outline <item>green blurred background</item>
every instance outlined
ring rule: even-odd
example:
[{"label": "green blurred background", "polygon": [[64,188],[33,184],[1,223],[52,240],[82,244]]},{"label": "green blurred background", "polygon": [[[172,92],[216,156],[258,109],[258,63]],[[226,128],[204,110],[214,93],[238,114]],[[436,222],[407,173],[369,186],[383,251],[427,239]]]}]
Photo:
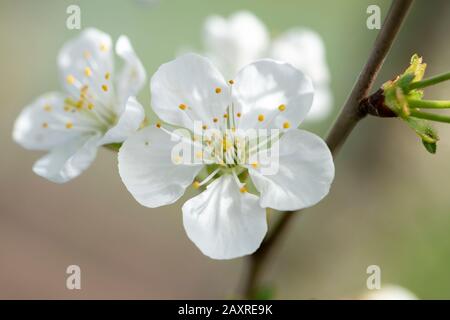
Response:
[{"label": "green blurred background", "polygon": [[[366,8],[371,4],[379,4],[384,19],[390,2],[371,0],[320,1],[314,0],[163,0],[153,5],[142,5],[142,1],[66,1],[0,0],[0,130],[1,134],[0,197],[0,298],[229,298],[241,284],[245,260],[215,261],[203,256],[187,237],[182,226],[181,207],[184,198],[174,205],[157,209],[142,208],[126,190],[118,176],[116,154],[107,150],[101,150],[93,166],[75,181],[62,185],[53,184],[33,174],[31,167],[40,154],[25,150],[12,142],[11,135],[13,123],[21,108],[42,93],[61,88],[57,77],[56,54],[64,42],[77,35],[79,31],[65,29],[67,5],[78,4],[81,8],[82,27],[93,26],[111,34],[116,40],[121,33],[129,36],[149,75],[162,63],[172,59],[181,47],[192,47],[201,52],[202,46],[201,30],[204,19],[211,14],[227,15],[245,8],[259,16],[274,36],[294,26],[305,26],[317,30],[325,40],[335,102],[334,115],[311,130],[324,135],[350,90],[367,57],[378,31],[366,29]],[[439,126],[441,139],[437,155],[427,154],[412,131],[401,121],[366,118],[354,131],[336,160],[337,175],[330,194],[323,202],[299,215],[271,260],[263,281],[277,288],[275,298],[357,298],[366,288],[366,267],[373,264],[381,266],[382,282],[403,285],[421,298],[450,298],[450,127]],[[445,0],[419,1],[415,4],[380,74],[378,85],[399,73],[407,66],[410,56],[416,52],[425,57],[430,75],[450,70],[450,2]],[[70,264],[80,265],[82,272],[82,290],[67,290],[65,269]],[[426,91],[430,99],[450,99],[450,83]],[[140,95],[140,101],[149,109],[150,99],[148,87]]]}]

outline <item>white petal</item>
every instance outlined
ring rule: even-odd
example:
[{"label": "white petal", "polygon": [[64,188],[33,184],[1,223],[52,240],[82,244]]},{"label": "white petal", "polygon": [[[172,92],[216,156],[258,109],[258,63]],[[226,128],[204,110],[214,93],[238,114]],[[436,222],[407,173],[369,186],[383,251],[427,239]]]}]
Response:
[{"label": "white petal", "polygon": [[[215,117],[222,117],[230,101],[229,87],[220,73],[211,63],[208,59],[195,54],[186,54],[168,63],[162,65],[153,76],[151,80],[151,86],[152,106],[156,114],[163,120],[171,124],[181,126],[189,129],[193,128],[193,120],[201,121],[205,124],[211,126]],[[178,107],[182,104],[186,106],[186,110],[182,110]],[[220,93],[216,93],[216,88],[220,88]]]},{"label": "white petal", "polygon": [[171,152],[174,146],[181,142],[172,141],[170,135],[162,130],[154,127],[148,127],[141,130],[126,140],[120,149],[118,158],[119,160],[119,171],[121,178],[128,190],[139,203],[145,206],[152,208],[170,204],[174,202],[183,195],[186,188],[191,185],[195,177],[201,169],[202,165],[193,165],[175,164],[172,160]]},{"label": "white petal", "polygon": [[326,63],[325,52],[325,46],[320,36],[312,30],[300,28],[295,28],[284,33],[275,39],[272,44],[270,56],[274,59],[287,62],[306,73],[313,81],[314,84],[328,82],[330,77],[328,67]]},{"label": "white petal", "polygon": [[141,105],[134,97],[130,97],[126,103],[125,109],[120,116],[115,126],[114,126],[107,131],[104,136],[99,142],[100,145],[106,144],[122,142],[128,137],[138,130],[143,121],[145,117],[145,113]]},{"label": "white petal", "polygon": [[[241,129],[274,128],[283,128],[284,123],[288,122],[291,128],[296,128],[309,112],[313,99],[313,87],[310,79],[303,73],[289,64],[272,60],[266,59],[252,63],[246,66],[240,71],[235,80],[233,87],[233,95],[235,108],[236,112],[243,114],[236,124]],[[285,108],[283,112],[279,108],[282,104]],[[260,122],[260,116],[265,117]]]},{"label": "white petal", "polygon": [[137,56],[129,40],[126,36],[120,36],[116,43],[116,52],[124,61],[124,65],[122,69],[116,77],[117,88],[116,86],[119,103],[124,102],[130,96],[136,96],[145,83],[146,77],[146,72],[140,60]]},{"label": "white petal", "polygon": [[253,14],[247,11],[240,11],[233,14],[227,19],[220,16],[210,16],[206,21],[204,25],[204,40],[207,54],[229,78],[233,77],[240,68],[247,64],[263,57],[268,47],[270,41],[268,31],[262,22]]},{"label": "white petal", "polygon": [[[81,86],[88,85],[91,93],[95,95],[95,100],[103,102],[105,104],[110,104],[113,100],[113,90],[104,91],[101,86],[106,85],[110,86],[110,78],[113,73],[113,59],[112,42],[109,35],[93,28],[87,28],[77,37],[67,42],[60,51],[58,57],[58,64],[60,71],[60,76],[65,88],[73,97],[78,98]],[[86,74],[86,67],[90,70],[89,75]],[[105,77],[107,73],[110,75],[108,81]]]},{"label": "white petal", "polygon": [[249,168],[250,177],[261,194],[260,199],[260,205],[263,207],[268,207],[280,210],[296,210],[311,206],[315,204],[325,197],[328,193],[334,176],[334,166],[332,156],[325,142],[319,137],[306,131],[296,129],[287,131],[282,137],[279,142],[279,169],[277,173],[269,175],[263,175],[261,169],[257,169]]},{"label": "white petal", "polygon": [[257,196],[247,193],[241,193],[231,175],[225,175],[211,183],[204,192],[186,202],[183,206],[183,223],[188,236],[204,254],[214,259],[231,259],[250,254],[256,251],[259,247],[267,231],[267,226],[265,210],[259,206]]},{"label": "white petal", "polygon": [[[63,144],[82,134],[91,133],[95,133],[97,130],[93,124],[85,119],[77,112],[65,111],[64,106],[65,95],[58,93],[48,93],[39,97],[29,105],[25,107],[16,120],[13,131],[13,139],[19,144],[25,148],[33,150],[47,150]],[[67,129],[66,126],[69,123],[85,128],[85,131],[81,132],[77,129]]]},{"label": "white petal", "polygon": [[37,174],[53,182],[60,183],[66,182],[78,176],[89,167],[96,157],[97,149],[97,142],[99,138],[99,134],[92,136],[87,136],[75,138],[73,140],[51,150],[52,151],[40,159],[34,164],[33,171]]}]

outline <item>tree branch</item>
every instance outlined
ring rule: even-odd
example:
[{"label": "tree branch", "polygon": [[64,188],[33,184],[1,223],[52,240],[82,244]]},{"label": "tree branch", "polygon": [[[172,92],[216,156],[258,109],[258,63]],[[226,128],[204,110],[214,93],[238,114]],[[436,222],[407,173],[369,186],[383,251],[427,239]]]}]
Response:
[{"label": "tree branch", "polygon": [[[345,141],[358,122],[367,115],[367,109],[360,106],[363,99],[367,97],[371,88],[399,30],[405,17],[406,17],[413,0],[393,0],[387,16],[381,29],[376,39],[369,57],[343,107],[337,119],[334,123],[326,139],[327,144],[334,157],[335,157]],[[243,293],[246,298],[250,299],[254,297],[257,290],[257,285],[260,274],[267,260],[269,254],[294,217],[294,212],[284,212],[258,251],[248,258],[249,268],[244,287]]]}]

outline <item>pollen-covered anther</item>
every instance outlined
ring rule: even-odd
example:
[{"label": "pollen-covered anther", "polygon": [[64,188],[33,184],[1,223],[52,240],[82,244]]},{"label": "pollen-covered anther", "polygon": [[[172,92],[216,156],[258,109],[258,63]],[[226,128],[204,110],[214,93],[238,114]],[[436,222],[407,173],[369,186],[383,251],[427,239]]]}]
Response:
[{"label": "pollen-covered anther", "polygon": [[283,104],[282,104],[278,106],[279,111],[283,112],[284,110],[285,112],[286,106]]},{"label": "pollen-covered anther", "polygon": [[235,83],[234,80],[230,80],[227,82],[231,85],[233,85]]},{"label": "pollen-covered anther", "polygon": [[216,89],[215,87],[215,92],[216,94],[220,94],[222,91],[223,90],[219,87],[217,87]]},{"label": "pollen-covered anther", "polygon": [[83,100],[80,100],[76,102],[76,107],[78,110],[82,109],[84,104]]},{"label": "pollen-covered anther", "polygon": [[180,110],[186,110],[187,108],[188,107],[184,104],[180,104],[179,107]]},{"label": "pollen-covered anther", "polygon": [[71,122],[67,122],[65,126],[67,129],[71,129],[73,127],[73,123]]},{"label": "pollen-covered anther", "polygon": [[290,123],[286,121],[286,122],[283,123],[283,128],[286,129],[290,128]]},{"label": "pollen-covered anther", "polygon": [[203,125],[202,128],[204,130],[208,129],[208,126],[207,125]]},{"label": "pollen-covered anther", "polygon": [[258,115],[258,120],[259,122],[263,122],[265,118],[263,114],[259,114],[261,115]]},{"label": "pollen-covered anther", "polygon": [[90,67],[85,67],[84,72],[85,76],[90,77],[92,75],[92,71]]},{"label": "pollen-covered anther", "polygon": [[68,76],[67,74],[66,81],[67,83],[71,85],[73,85],[75,82],[75,77],[73,75],[69,74]]},{"label": "pollen-covered anther", "polygon": [[223,116],[226,120],[228,118],[228,114],[224,114]]},{"label": "pollen-covered anther", "polygon": [[218,122],[218,118],[213,118],[213,122],[216,123]]},{"label": "pollen-covered anther", "polygon": [[111,75],[110,74],[109,72],[106,72],[104,76],[105,80],[109,80]]},{"label": "pollen-covered anther", "polygon": [[251,163],[251,166],[255,169],[257,169],[259,167],[259,163],[258,162],[255,162]]},{"label": "pollen-covered anther", "polygon": [[239,112],[235,115],[239,118],[241,117],[241,113]]},{"label": "pollen-covered anther", "polygon": [[108,90],[108,86],[105,84],[102,85],[102,90],[105,92],[109,91]]},{"label": "pollen-covered anther", "polygon": [[248,192],[248,191],[245,185],[241,187],[239,191],[242,193],[244,193]]},{"label": "pollen-covered anther", "polygon": [[49,123],[45,122],[43,123],[42,124],[43,129],[44,128],[48,128],[48,124]]},{"label": "pollen-covered anther", "polygon": [[103,53],[104,52],[108,51],[108,47],[105,43],[101,43],[100,45],[100,49]]},{"label": "pollen-covered anther", "polygon": [[156,125],[157,128],[161,128],[161,123],[159,122],[157,122]]},{"label": "pollen-covered anther", "polygon": [[203,158],[203,152],[201,151],[197,151],[195,154],[196,158],[201,159]]},{"label": "pollen-covered anther", "polygon": [[87,107],[89,110],[95,109],[94,108],[94,104],[90,103],[89,103]]},{"label": "pollen-covered anther", "polygon": [[195,180],[192,184],[193,188],[198,189],[200,186],[200,182],[196,181]]}]

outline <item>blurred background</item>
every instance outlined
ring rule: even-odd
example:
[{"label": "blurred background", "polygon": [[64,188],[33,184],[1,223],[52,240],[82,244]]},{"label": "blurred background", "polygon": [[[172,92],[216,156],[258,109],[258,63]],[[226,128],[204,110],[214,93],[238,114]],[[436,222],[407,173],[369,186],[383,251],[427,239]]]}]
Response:
[{"label": "blurred background", "polygon": [[[41,154],[25,150],[12,141],[11,134],[14,121],[22,108],[42,93],[60,89],[55,58],[62,44],[80,32],[66,29],[66,8],[71,4],[80,5],[82,27],[94,26],[110,34],[116,39],[121,34],[128,35],[150,76],[161,63],[171,60],[183,46],[202,51],[202,24],[209,14],[229,15],[244,8],[257,14],[274,36],[294,26],[310,27],[320,33],[326,46],[335,103],[333,114],[323,122],[308,128],[324,136],[344,101],[365,61],[378,31],[366,28],[366,9],[371,4],[380,5],[383,20],[391,1],[361,0],[332,1],[268,0],[176,0],[146,1],[91,1],[1,0],[0,5],[0,133],[0,298],[193,298],[230,298],[241,283],[246,260],[214,261],[203,255],[186,236],[182,225],[181,206],[187,196],[174,205],[152,210],[140,206],[126,190],[118,175],[116,154],[108,150],[101,150],[93,166],[78,178],[64,185],[57,185],[35,175],[30,167]],[[359,297],[366,289],[366,268],[373,264],[381,266],[383,284],[393,283],[407,288],[423,299],[450,299],[450,126],[439,126],[441,139],[436,156],[424,150],[415,134],[399,120],[367,118],[357,126],[336,160],[336,178],[329,196],[318,205],[299,214],[271,260],[263,282],[275,288],[275,298],[294,299]],[[377,86],[406,69],[413,52],[423,55],[428,65],[427,75],[450,71],[449,55],[450,2],[445,0],[416,1],[381,72]],[[66,267],[72,264],[80,265],[82,273],[82,290],[66,290]],[[427,98],[450,99],[450,82],[427,91]],[[149,109],[150,99],[148,85],[138,98]],[[275,212],[269,219],[279,218]]]}]

